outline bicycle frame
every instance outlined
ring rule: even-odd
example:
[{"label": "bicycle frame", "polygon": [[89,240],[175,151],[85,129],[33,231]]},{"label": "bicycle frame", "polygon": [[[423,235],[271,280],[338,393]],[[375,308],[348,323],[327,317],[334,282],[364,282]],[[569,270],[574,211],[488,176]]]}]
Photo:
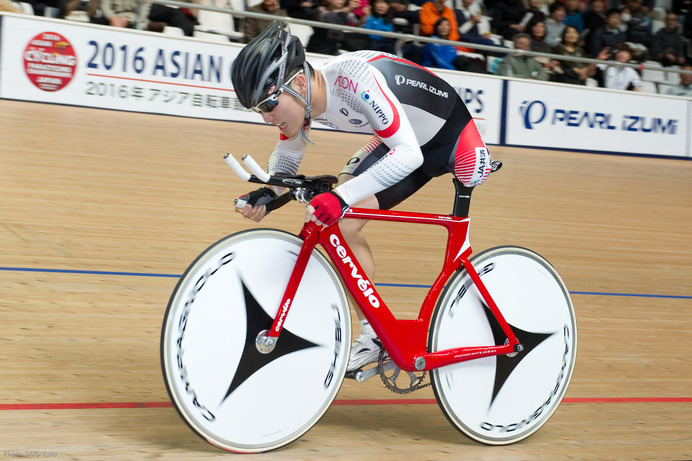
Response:
[{"label": "bicycle frame", "polygon": [[[274,341],[278,340],[284,322],[296,293],[311,254],[317,244],[321,246],[333,263],[348,290],[375,331],[392,360],[402,369],[408,371],[424,371],[463,361],[495,355],[510,354],[521,350],[521,345],[468,258],[472,252],[468,239],[470,218],[386,210],[351,208],[344,214],[344,219],[359,219],[434,225],[440,225],[448,231],[448,238],[443,267],[424,300],[416,320],[402,320],[396,319],[367,276],[343,237],[338,224],[327,227],[319,226],[312,222],[306,223],[299,235],[304,241],[273,324],[267,336]],[[437,301],[447,281],[461,266],[465,268],[486,304],[498,322],[507,338],[505,345],[462,347],[444,350],[432,353],[426,349],[429,324]]]}]

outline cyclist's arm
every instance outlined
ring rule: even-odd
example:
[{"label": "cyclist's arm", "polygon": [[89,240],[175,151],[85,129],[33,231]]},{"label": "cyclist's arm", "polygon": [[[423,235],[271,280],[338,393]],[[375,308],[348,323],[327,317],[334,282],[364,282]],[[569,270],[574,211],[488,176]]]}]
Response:
[{"label": "cyclist's arm", "polygon": [[369,75],[364,80],[364,86],[368,88],[369,96],[368,101],[363,100],[358,109],[368,119],[376,134],[390,149],[389,153],[382,158],[362,174],[336,188],[336,192],[341,196],[348,205],[352,205],[395,184],[407,176],[423,163],[423,157],[419,144],[409,120],[402,106],[387,85],[385,80],[380,71],[369,66]]},{"label": "cyclist's arm", "polygon": [[[267,168],[267,172],[271,175],[278,173],[284,173],[290,175],[296,175],[305,152],[306,148],[306,144],[299,134],[292,138],[288,138],[284,135],[280,135],[280,139],[269,159]],[[284,188],[276,187],[271,187],[277,195],[281,194]]]},{"label": "cyclist's arm", "polygon": [[[291,175],[297,174],[299,166],[305,152],[306,144],[299,135],[293,138],[288,138],[284,135],[280,135],[280,139],[269,159],[267,168],[267,172],[271,175],[278,173],[285,173]],[[257,222],[261,221],[267,214],[266,206],[264,204],[254,205],[247,203],[242,209],[235,209],[246,218]],[[281,194],[285,188],[273,186],[262,186],[272,190],[277,196]],[[259,194],[258,196],[267,198],[267,194],[262,192],[262,188],[243,197],[251,197],[251,194]]]}]

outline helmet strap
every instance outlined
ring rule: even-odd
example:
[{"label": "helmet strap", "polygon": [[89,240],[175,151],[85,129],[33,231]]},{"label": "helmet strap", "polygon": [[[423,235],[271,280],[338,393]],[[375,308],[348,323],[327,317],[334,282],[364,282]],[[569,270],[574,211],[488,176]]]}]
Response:
[{"label": "helmet strap", "polygon": [[307,85],[306,97],[304,97],[288,86],[284,86],[283,89],[290,94],[302,101],[303,101],[305,108],[304,122],[301,128],[300,135],[307,144],[313,144],[309,139],[305,130],[310,127],[311,121],[311,113],[312,109],[311,100],[311,78],[310,67],[306,61],[304,64],[304,74],[306,79]]}]

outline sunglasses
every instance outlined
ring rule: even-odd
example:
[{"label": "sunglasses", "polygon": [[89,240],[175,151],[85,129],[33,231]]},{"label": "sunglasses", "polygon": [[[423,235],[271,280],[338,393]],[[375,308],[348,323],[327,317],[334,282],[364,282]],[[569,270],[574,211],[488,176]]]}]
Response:
[{"label": "sunglasses", "polygon": [[265,99],[261,101],[255,106],[249,109],[257,113],[269,113],[273,111],[279,103],[278,98],[279,96],[284,90],[293,80],[298,75],[304,71],[301,70],[293,75],[290,79],[285,82],[279,90],[273,93]]},{"label": "sunglasses", "polygon": [[283,90],[279,90],[271,95],[267,98],[262,101],[255,106],[250,109],[257,113],[269,113],[273,111],[279,103],[278,98],[282,91]]}]

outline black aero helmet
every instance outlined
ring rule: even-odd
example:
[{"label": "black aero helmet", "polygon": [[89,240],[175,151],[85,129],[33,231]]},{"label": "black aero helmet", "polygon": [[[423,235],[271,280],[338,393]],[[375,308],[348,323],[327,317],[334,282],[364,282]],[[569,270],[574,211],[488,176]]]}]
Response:
[{"label": "black aero helmet", "polygon": [[303,47],[299,39],[291,34],[286,24],[276,20],[242,49],[233,63],[231,77],[236,96],[242,105],[247,108],[253,107],[268,96],[282,87],[293,70],[304,65],[305,61],[305,55]]}]

